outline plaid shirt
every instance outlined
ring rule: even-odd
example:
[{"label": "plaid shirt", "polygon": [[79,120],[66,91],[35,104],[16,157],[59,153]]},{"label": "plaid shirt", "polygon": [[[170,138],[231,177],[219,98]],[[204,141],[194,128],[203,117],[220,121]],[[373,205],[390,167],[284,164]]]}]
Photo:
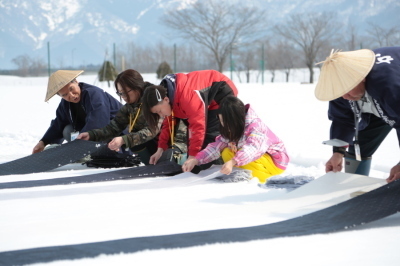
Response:
[{"label": "plaid shirt", "polygon": [[[256,114],[253,109],[249,107],[246,115],[245,124],[245,130],[243,135],[240,139],[237,146],[237,151],[234,158],[238,166],[246,165],[258,159],[267,152],[269,154],[278,168],[285,170],[288,164],[289,160],[284,144],[261,120]],[[215,142],[211,143],[203,150],[198,153],[196,157],[200,164],[204,164],[212,161],[220,157],[220,153],[229,145],[229,141],[220,135],[216,138]]]}]

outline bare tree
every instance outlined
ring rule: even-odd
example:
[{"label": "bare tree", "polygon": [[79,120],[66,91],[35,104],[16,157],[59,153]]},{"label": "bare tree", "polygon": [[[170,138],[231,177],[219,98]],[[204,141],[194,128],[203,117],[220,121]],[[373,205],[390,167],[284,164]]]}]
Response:
[{"label": "bare tree", "polygon": [[12,61],[17,67],[17,72],[16,70],[17,75],[24,76],[38,76],[44,73],[46,69],[46,65],[43,59],[38,57],[39,58],[33,58],[26,54],[24,54],[12,59]]},{"label": "bare tree", "polygon": [[158,41],[155,46],[155,51],[153,51],[157,54],[155,54],[156,58],[162,62],[167,61],[168,63],[172,63],[173,61],[173,46],[164,44],[162,41]]},{"label": "bare tree", "polygon": [[229,53],[232,46],[238,47],[260,34],[260,29],[266,28],[265,12],[261,8],[241,6],[227,1],[215,0],[208,0],[194,2],[187,9],[177,10],[169,10],[160,20],[166,25],[180,33],[182,37],[189,39],[206,47],[213,55],[219,71],[222,72]]},{"label": "bare tree", "polygon": [[336,13],[326,12],[321,13],[299,13],[291,15],[288,20],[284,24],[274,27],[274,31],[278,34],[300,47],[304,56],[304,61],[310,73],[310,78],[309,82],[313,84],[314,78],[314,72],[313,70],[317,55],[323,45],[329,41],[329,40],[339,28],[339,25],[336,19]]},{"label": "bare tree", "polygon": [[271,82],[272,84],[275,80],[276,70],[277,70],[281,67],[282,67],[281,61],[282,59],[280,55],[279,50],[280,47],[277,45],[273,45],[269,42],[268,42],[265,47],[266,47],[265,56],[266,54],[266,68],[267,68],[271,75]]},{"label": "bare tree", "polygon": [[122,57],[125,58],[125,68],[132,68],[142,73],[154,73],[159,65],[162,61],[169,61],[164,58],[165,51],[160,51],[160,48],[159,44],[155,44],[148,46],[141,46],[129,41],[122,50],[118,52],[118,59],[116,65],[118,66],[122,65],[120,61]]},{"label": "bare tree", "polygon": [[12,59],[12,61],[17,67],[18,71],[17,71],[19,75],[24,76],[28,76],[31,62],[31,58],[26,54],[18,56],[17,57]]},{"label": "bare tree", "polygon": [[300,60],[299,55],[299,51],[295,48],[293,44],[288,43],[284,40],[280,39],[274,46],[275,53],[279,60],[278,67],[284,70],[286,82],[289,82],[290,75],[293,68],[298,67],[300,66],[299,62]]},{"label": "bare tree", "polygon": [[191,72],[192,71],[206,69],[212,69],[214,65],[212,62],[213,58],[211,54],[203,49],[202,49],[201,45],[194,43],[188,43],[186,44],[177,46],[176,53],[176,57],[177,71]]},{"label": "bare tree", "polygon": [[397,25],[390,28],[384,28],[376,24],[372,23],[368,23],[369,27],[367,31],[371,39],[373,44],[378,45],[378,47],[391,46],[395,46],[399,41],[399,35],[400,31]]},{"label": "bare tree", "polygon": [[[355,25],[351,22],[350,21],[347,27],[342,29],[341,33],[336,35],[336,40],[333,41],[335,41],[337,45],[335,46],[331,46],[330,49],[335,48],[340,49],[346,51],[351,51],[359,49],[361,49],[364,47],[368,47],[371,42],[369,41],[367,36],[359,33],[359,31],[356,25]],[[327,54],[327,52],[326,51],[325,54],[325,58]]]},{"label": "bare tree", "polygon": [[39,57],[36,58],[34,58],[31,60],[30,69],[30,74],[33,76],[37,76],[41,75],[46,72],[47,66],[43,58]]},{"label": "bare tree", "polygon": [[355,25],[351,23],[351,24],[348,25],[347,36],[348,36],[347,38],[345,37],[344,39],[346,43],[345,44],[344,48],[350,51],[356,50],[360,45],[361,47],[361,42],[360,37],[357,32],[357,29]]},{"label": "bare tree", "polygon": [[238,78],[239,76],[239,82],[241,82],[241,78],[240,76],[242,72],[244,72],[246,77],[246,82],[250,84],[250,75],[252,71],[253,70],[258,69],[258,65],[257,58],[259,61],[260,57],[260,54],[256,53],[257,48],[258,48],[255,43],[251,45],[247,46],[237,51],[235,70],[237,73]]},{"label": "bare tree", "polygon": [[[138,71],[144,73],[154,73],[161,62],[166,61],[173,68],[175,62],[174,53],[174,45],[166,45],[160,42],[144,46],[131,42],[125,44],[121,49],[117,51],[117,57],[116,64],[118,72],[122,70],[122,57],[125,61],[125,68],[133,68]],[[176,65],[177,69],[172,69],[177,72],[180,71],[187,72],[204,69],[211,69],[213,65],[211,62],[212,58],[208,53],[201,50],[198,44],[187,43],[187,44],[176,46]]]}]

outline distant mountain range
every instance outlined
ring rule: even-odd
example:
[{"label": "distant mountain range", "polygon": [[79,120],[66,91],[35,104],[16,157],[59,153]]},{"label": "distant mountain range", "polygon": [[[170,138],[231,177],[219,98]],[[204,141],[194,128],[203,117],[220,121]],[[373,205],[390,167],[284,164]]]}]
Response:
[{"label": "distant mountain range", "polygon": [[[172,37],[168,28],[160,24],[159,20],[166,8],[185,8],[186,4],[196,0],[46,0],[0,0],[0,70],[12,69],[17,66],[10,61],[18,56],[26,54],[32,57],[42,58],[47,63],[47,47],[49,42],[52,66],[59,68],[93,64],[101,64],[106,56],[106,50],[110,59],[113,49],[113,43],[118,48],[123,47],[123,43],[132,42],[142,45],[162,41],[168,44],[179,43],[183,41]],[[394,0],[258,0],[229,0],[236,1],[238,5],[251,5],[267,9],[268,19],[272,23],[282,22],[289,15],[295,12],[308,12],[331,11],[337,12],[341,21],[345,24],[351,23],[357,26],[360,30],[364,30],[367,22],[377,23],[384,27],[391,27],[395,25],[400,25],[400,0]]]}]

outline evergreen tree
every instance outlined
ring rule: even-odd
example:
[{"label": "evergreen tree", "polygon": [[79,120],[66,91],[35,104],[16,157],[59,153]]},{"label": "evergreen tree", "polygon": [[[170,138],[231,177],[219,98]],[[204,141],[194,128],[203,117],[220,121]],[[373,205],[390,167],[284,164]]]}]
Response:
[{"label": "evergreen tree", "polygon": [[174,73],[173,71],[167,62],[165,62],[165,61],[161,63],[158,68],[156,72],[157,73],[157,77],[158,79],[162,79],[165,75]]},{"label": "evergreen tree", "polygon": [[105,61],[100,69],[98,73],[98,77],[100,82],[105,81],[109,82],[108,83],[108,87],[110,87],[110,81],[114,81],[116,78],[118,74],[115,68],[111,62],[109,61]]}]

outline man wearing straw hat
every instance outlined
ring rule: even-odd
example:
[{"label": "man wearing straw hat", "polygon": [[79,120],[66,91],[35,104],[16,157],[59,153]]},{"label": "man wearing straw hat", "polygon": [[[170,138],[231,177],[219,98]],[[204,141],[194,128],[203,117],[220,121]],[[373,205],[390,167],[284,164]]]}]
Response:
[{"label": "man wearing straw hat", "polygon": [[[337,139],[349,143],[348,150],[346,151],[347,145],[333,148],[333,155],[326,164],[326,171],[342,171],[343,156],[345,160],[345,172],[365,175],[369,174],[372,156],[392,128],[396,129],[398,138],[400,141],[400,47],[386,47],[373,50],[365,49],[347,52],[332,51],[330,55],[323,63],[318,83],[315,90],[315,94],[318,99],[324,101],[329,101],[328,117],[332,122],[330,132],[331,139]],[[392,168],[386,181],[390,182],[400,178],[400,163]]]},{"label": "man wearing straw hat", "polygon": [[56,94],[62,98],[60,103],[56,111],[56,118],[52,120],[50,126],[42,138],[33,149],[33,153],[42,152],[47,144],[60,144],[63,140],[70,141],[74,139],[79,133],[85,131],[106,126],[114,117],[118,111],[123,106],[120,102],[109,94],[98,87],[77,81],[76,79],[83,71],[58,70],[51,75],[49,79],[45,101],[46,102]]}]

